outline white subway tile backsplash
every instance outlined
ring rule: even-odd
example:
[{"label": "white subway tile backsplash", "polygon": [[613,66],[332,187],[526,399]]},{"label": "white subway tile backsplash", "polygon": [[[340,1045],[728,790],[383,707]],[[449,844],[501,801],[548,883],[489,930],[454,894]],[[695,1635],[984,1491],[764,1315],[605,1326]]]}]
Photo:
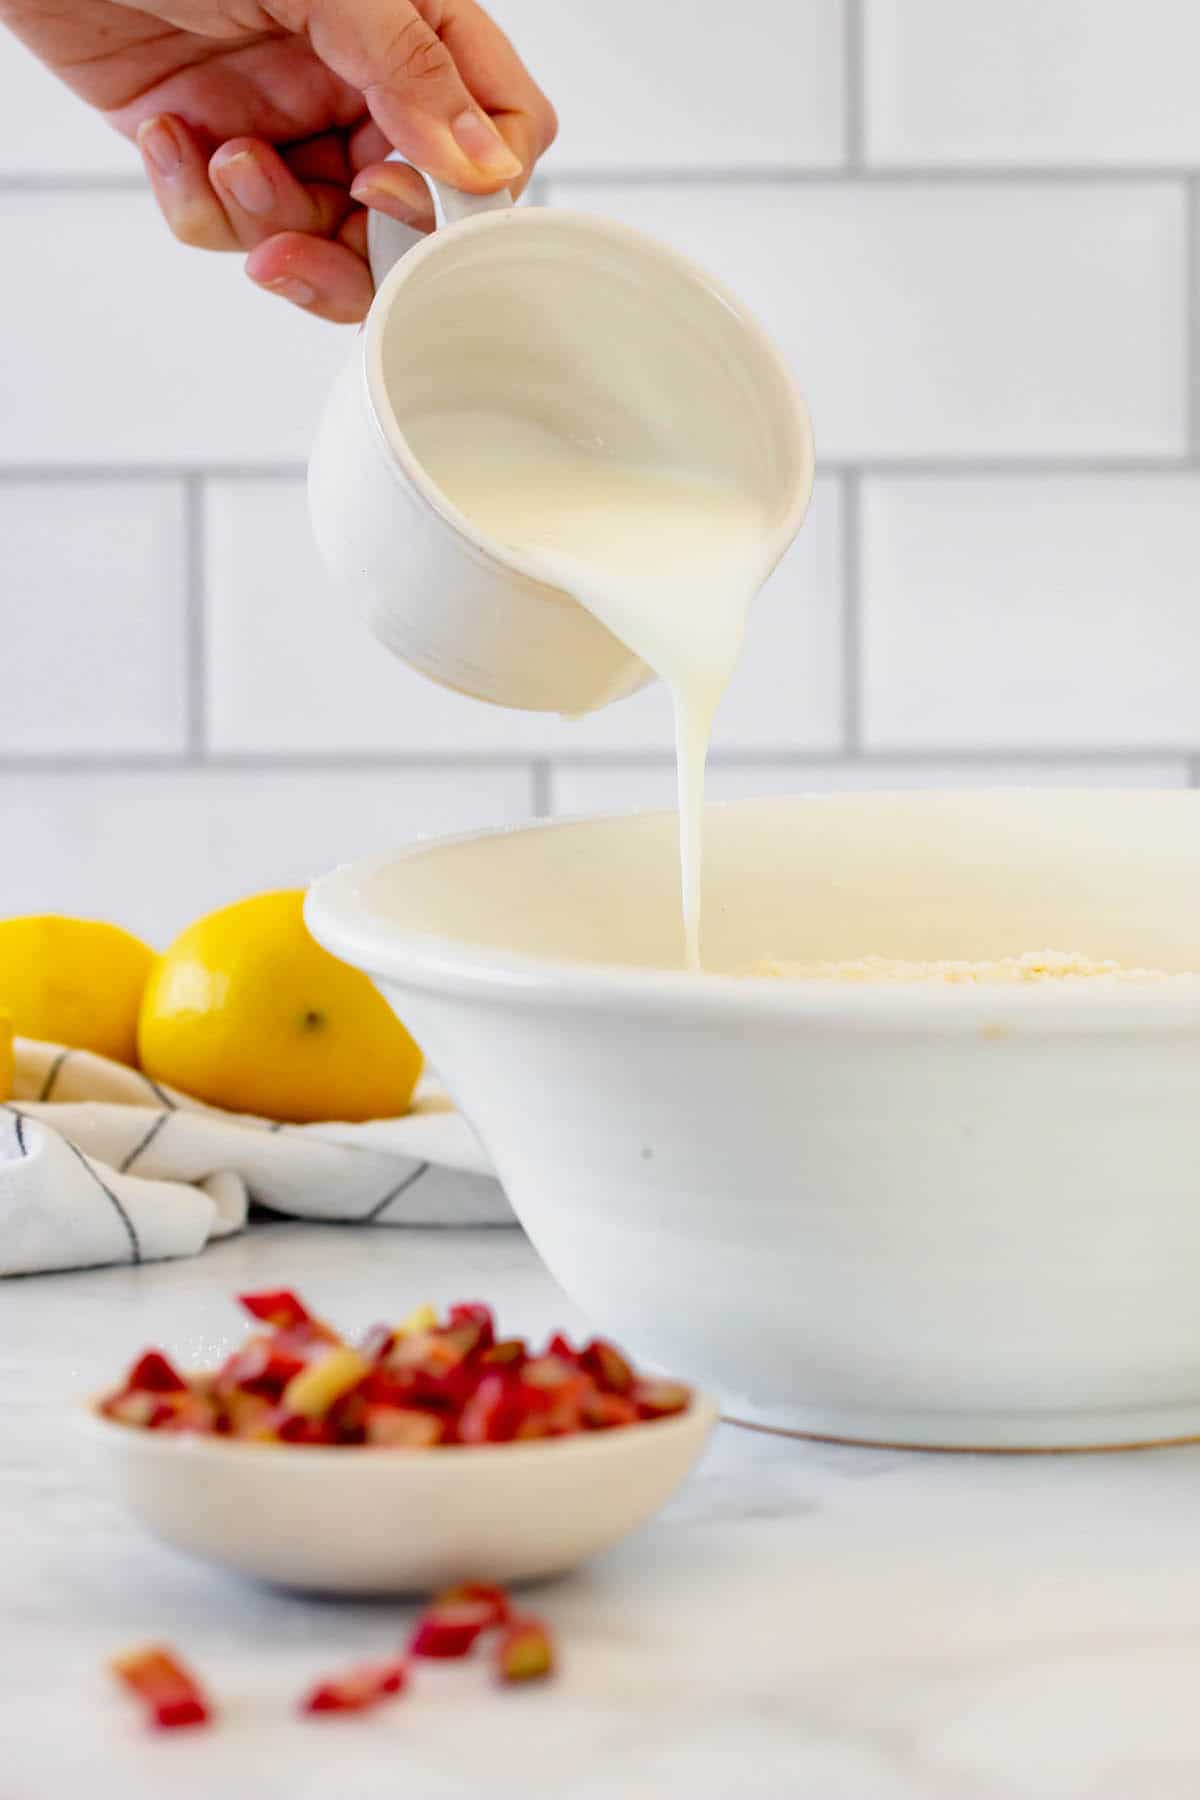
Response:
[{"label": "white subway tile backsplash", "polygon": [[640,167],[828,167],[842,160],[844,137],[844,0],[771,0],[734,15],[723,0],[603,0],[497,0],[490,6],[559,113],[560,137],[547,164],[608,171]]},{"label": "white subway tile backsplash", "polygon": [[0,192],[0,233],[7,267],[25,271],[22,279],[5,282],[2,303],[6,355],[0,357],[0,465],[94,463],[139,465],[206,461],[248,463],[304,460],[330,378],[350,348],[350,336],[252,288],[237,259],[184,248],[170,236],[145,192]]},{"label": "white subway tile backsplash", "polygon": [[[894,790],[916,788],[1013,787],[1187,787],[1189,770],[1183,758],[1146,760],[909,762],[880,760],[822,763],[759,761],[713,765],[708,772],[707,799],[718,802],[780,794]],[[551,785],[551,810],[556,816],[671,807],[675,805],[675,776],[673,766],[596,763],[556,767]]]},{"label": "white subway tile backsplash", "polygon": [[53,75],[11,33],[0,28],[0,176],[85,177],[137,174],[142,164],[135,149]]},{"label": "white subway tile backsplash", "polygon": [[0,482],[0,605],[3,609],[3,698],[0,702],[0,753],[169,752],[186,743],[184,501],[179,482]]},{"label": "white subway tile backsplash", "polygon": [[1200,744],[1200,618],[1196,573],[1200,565],[1200,477],[1163,475],[1138,477],[978,478],[870,480],[863,487],[864,731],[873,748],[1093,748]]},{"label": "white subway tile backsplash", "polygon": [[[658,687],[573,724],[548,715],[512,713],[475,703],[421,679],[377,644],[354,609],[333,589],[312,547],[302,481],[244,480],[210,482],[207,491],[207,711],[210,742],[219,751],[472,751],[512,755],[600,749],[661,751],[673,743],[669,697]],[[720,713],[714,743],[727,748],[826,749],[839,742],[841,703],[840,649],[841,511],[837,482],[820,482],[799,540],[756,604],[745,655]]]},{"label": "white subway tile backsplash", "polygon": [[864,0],[865,134],[868,160],[879,164],[973,166],[1090,165],[1108,168],[1200,163],[1200,111],[1196,104],[1196,68],[1200,53],[1200,11],[1193,0],[1141,0],[1135,9],[1124,0],[887,0]]},{"label": "white subway tile backsplash", "polygon": [[451,770],[193,770],[138,772],[0,771],[0,838],[12,848],[0,874],[0,915],[47,909],[110,918],[160,944],[204,911],[261,888],[298,885],[340,862],[397,848],[420,835],[517,821],[530,812],[530,781],[521,770],[467,768]]},{"label": "white subway tile backsplash", "polygon": [[1183,187],[1159,183],[818,183],[788,185],[552,185],[552,200],[624,219],[687,252],[720,275],[764,321],[791,362],[813,412],[819,454],[841,458],[1015,457],[1176,455],[1184,448],[1186,432],[1186,220]]}]

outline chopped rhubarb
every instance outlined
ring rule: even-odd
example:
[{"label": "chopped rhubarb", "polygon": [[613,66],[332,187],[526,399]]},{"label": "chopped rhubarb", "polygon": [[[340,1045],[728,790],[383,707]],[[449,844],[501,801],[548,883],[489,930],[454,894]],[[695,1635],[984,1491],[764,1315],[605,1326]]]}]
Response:
[{"label": "chopped rhubarb", "polygon": [[409,1642],[409,1653],[416,1657],[435,1659],[456,1659],[467,1655],[481,1634],[496,1624],[494,1603],[488,1599],[478,1600],[448,1600],[434,1602],[419,1619]]},{"label": "chopped rhubarb", "polygon": [[487,1608],[491,1615],[489,1623],[492,1627],[505,1624],[509,1616],[509,1596],[504,1588],[494,1584],[469,1582],[457,1585],[438,1594],[433,1604],[435,1609],[441,1609],[451,1605],[470,1604]]},{"label": "chopped rhubarb", "polygon": [[211,1717],[211,1706],[195,1678],[170,1648],[163,1646],[148,1646],[113,1659],[112,1668],[117,1677],[144,1707],[150,1723],[159,1730],[207,1724]]},{"label": "chopped rhubarb", "polygon": [[307,1365],[307,1359],[295,1349],[289,1348],[284,1338],[278,1336],[256,1336],[229,1357],[218,1372],[215,1385],[219,1393],[226,1395],[236,1392],[261,1395],[272,1400],[278,1400],[288,1385]]},{"label": "chopped rhubarb", "polygon": [[685,1411],[690,1403],[691,1391],[681,1383],[663,1380],[638,1380],[635,1384],[631,1396],[637,1406],[641,1418],[646,1419],[665,1417]]},{"label": "chopped rhubarb", "polygon": [[123,1384],[99,1402],[101,1413],[123,1426],[182,1434],[214,1434],[248,1443],[403,1449],[532,1442],[654,1421],[687,1409],[691,1391],[677,1382],[640,1377],[613,1343],[595,1338],[578,1350],[559,1332],[541,1353],[532,1353],[524,1338],[497,1338],[493,1313],[481,1302],[456,1303],[441,1320],[431,1307],[420,1307],[399,1325],[372,1326],[356,1349],[316,1318],[290,1289],[243,1294],[242,1305],[260,1324],[217,1368],[184,1376],[158,1349],[142,1352]]},{"label": "chopped rhubarb", "polygon": [[282,1404],[286,1412],[316,1419],[326,1413],[334,1403],[355,1386],[370,1372],[370,1366],[360,1354],[345,1345],[332,1350],[304,1368],[289,1382],[282,1396]]},{"label": "chopped rhubarb", "polygon": [[396,1334],[401,1336],[419,1332],[425,1332],[436,1328],[438,1322],[436,1313],[433,1307],[427,1303],[423,1303],[405,1318],[396,1328]]},{"label": "chopped rhubarb", "polygon": [[638,1408],[632,1400],[621,1395],[597,1392],[587,1398],[582,1405],[583,1424],[590,1430],[605,1430],[636,1424],[639,1418]]},{"label": "chopped rhubarb", "polygon": [[495,1340],[495,1330],[494,1319],[491,1309],[482,1303],[471,1302],[452,1305],[449,1312],[449,1323],[451,1328],[470,1325],[478,1328],[479,1336],[477,1341],[483,1349],[490,1348]]},{"label": "chopped rhubarb", "polygon": [[185,1391],[188,1384],[162,1353],[156,1350],[148,1350],[138,1359],[131,1369],[127,1378],[127,1387],[132,1390],[157,1393],[167,1393]]},{"label": "chopped rhubarb", "polygon": [[381,1663],[358,1665],[341,1674],[321,1680],[302,1700],[300,1710],[308,1714],[358,1712],[372,1708],[385,1699],[401,1692],[406,1684],[407,1668],[404,1658],[395,1658]]},{"label": "chopped rhubarb", "polygon": [[395,1345],[397,1334],[396,1329],[386,1324],[381,1323],[370,1327],[364,1336],[359,1347],[360,1352],[367,1361],[374,1363],[382,1361],[390,1352]]},{"label": "chopped rhubarb", "polygon": [[498,1644],[496,1652],[496,1673],[503,1683],[517,1683],[546,1678],[553,1673],[555,1665],[554,1647],[548,1628],[540,1620],[528,1618],[511,1622]]},{"label": "chopped rhubarb", "polygon": [[402,1407],[368,1404],[365,1410],[364,1434],[367,1445],[392,1448],[429,1448],[441,1441],[445,1428],[442,1419],[435,1413]]},{"label": "chopped rhubarb", "polygon": [[581,1367],[591,1374],[599,1387],[607,1392],[626,1396],[634,1386],[634,1373],[628,1361],[615,1346],[603,1339],[594,1339],[582,1351],[579,1358]]},{"label": "chopped rhubarb", "polygon": [[292,1290],[281,1289],[239,1294],[238,1299],[242,1307],[254,1317],[280,1330],[316,1323],[306,1306]]},{"label": "chopped rhubarb", "polygon": [[483,1379],[463,1409],[458,1422],[458,1439],[463,1444],[497,1443],[544,1434],[539,1416],[549,1410],[549,1399],[545,1392],[499,1373],[488,1373]]}]

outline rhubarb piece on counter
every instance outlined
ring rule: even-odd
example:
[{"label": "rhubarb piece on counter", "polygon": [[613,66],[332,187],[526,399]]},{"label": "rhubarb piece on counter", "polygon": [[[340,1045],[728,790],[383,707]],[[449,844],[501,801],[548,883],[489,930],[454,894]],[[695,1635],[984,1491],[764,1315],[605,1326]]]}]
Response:
[{"label": "rhubarb piece on counter", "polygon": [[211,1707],[197,1680],[168,1646],[154,1645],[132,1651],[114,1659],[111,1666],[115,1675],[143,1706],[149,1721],[157,1730],[208,1724],[211,1719]]},{"label": "rhubarb piece on counter", "polygon": [[487,1608],[491,1614],[488,1628],[506,1623],[509,1617],[510,1603],[507,1591],[501,1586],[494,1584],[467,1582],[444,1590],[435,1597],[433,1607],[439,1609],[454,1605],[468,1604]]},{"label": "rhubarb piece on counter", "polygon": [[548,1629],[543,1622],[531,1617],[512,1621],[498,1644],[496,1652],[496,1674],[503,1683],[518,1683],[546,1678],[553,1673],[555,1666],[554,1646]]},{"label": "rhubarb piece on counter", "polygon": [[409,1653],[415,1657],[446,1660],[465,1657],[482,1634],[496,1623],[494,1601],[487,1599],[451,1599],[435,1601],[419,1618],[409,1642]]},{"label": "rhubarb piece on counter", "polygon": [[328,1413],[333,1404],[357,1385],[370,1371],[371,1365],[356,1351],[346,1346],[338,1346],[308,1365],[287,1384],[282,1397],[283,1408],[288,1414],[317,1419]]},{"label": "rhubarb piece on counter", "polygon": [[379,1663],[358,1665],[340,1674],[322,1680],[305,1695],[300,1704],[300,1712],[308,1714],[362,1712],[401,1692],[407,1681],[407,1669],[405,1659],[398,1657]]}]

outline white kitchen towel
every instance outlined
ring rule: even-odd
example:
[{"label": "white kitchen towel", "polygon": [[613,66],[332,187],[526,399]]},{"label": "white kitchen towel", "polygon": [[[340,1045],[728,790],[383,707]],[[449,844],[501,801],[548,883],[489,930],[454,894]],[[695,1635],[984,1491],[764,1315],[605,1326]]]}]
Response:
[{"label": "white kitchen towel", "polygon": [[242,1229],[250,1200],[286,1216],[377,1225],[511,1224],[512,1211],[474,1133],[433,1082],[424,1082],[408,1115],[387,1121],[292,1125],[224,1112],[153,1082],[139,1071],[86,1052],[18,1038],[13,1097],[0,1108],[0,1276],[196,1254],[210,1240]]}]

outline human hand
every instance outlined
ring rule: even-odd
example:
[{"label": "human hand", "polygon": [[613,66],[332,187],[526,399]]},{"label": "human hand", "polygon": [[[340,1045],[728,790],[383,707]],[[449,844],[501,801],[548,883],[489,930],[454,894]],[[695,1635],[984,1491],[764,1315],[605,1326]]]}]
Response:
[{"label": "human hand", "polygon": [[58,76],[138,144],[158,203],[176,238],[204,249],[247,251],[246,272],[260,285],[324,318],[345,323],[363,318],[374,291],[366,259],[366,206],[425,230],[433,225],[429,193],[413,170],[385,160],[393,146],[432,175],[467,192],[520,191],[557,130],[554,111],[499,28],[474,0],[150,0],[139,10],[118,0],[0,0],[0,15]]}]

